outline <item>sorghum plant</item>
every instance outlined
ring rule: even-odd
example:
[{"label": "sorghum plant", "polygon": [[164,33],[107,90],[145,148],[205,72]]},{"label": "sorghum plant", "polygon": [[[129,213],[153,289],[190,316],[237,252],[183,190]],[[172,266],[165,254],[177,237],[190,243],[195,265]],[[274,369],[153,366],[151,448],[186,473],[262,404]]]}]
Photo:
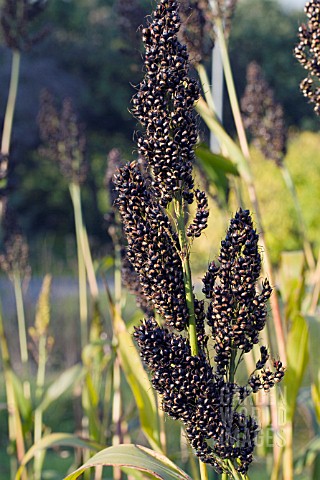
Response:
[{"label": "sorghum plant", "polygon": [[[259,342],[259,334],[265,325],[268,301],[272,290],[266,279],[258,289],[261,267],[258,239],[249,211],[240,209],[232,220],[216,263],[212,262],[203,280],[203,291],[206,301],[197,298],[193,291],[190,263],[190,251],[192,243],[207,226],[208,206],[205,193],[194,188],[193,174],[194,148],[198,132],[192,109],[200,94],[196,82],[188,77],[188,56],[186,48],[178,41],[180,22],[177,3],[173,0],[160,0],[149,24],[143,31],[143,40],[146,48],[145,63],[145,76],[133,98],[133,113],[143,128],[138,134],[138,148],[143,167],[136,160],[122,167],[114,180],[118,195],[117,202],[128,244],[127,256],[139,278],[142,291],[148,303],[156,311],[156,316],[148,316],[135,331],[134,336],[140,348],[142,358],[151,371],[153,385],[162,397],[162,407],[167,414],[184,422],[187,438],[203,464],[209,463],[219,472],[246,473],[251,462],[259,428],[256,420],[242,409],[245,398],[261,389],[267,391],[282,379],[284,371],[281,361],[272,361],[272,368],[267,367],[269,356],[266,346],[260,348],[260,359],[245,385],[238,385],[235,375],[241,359]],[[196,216],[189,221],[187,206],[196,203]],[[211,347],[214,353],[212,360]]]},{"label": "sorghum plant", "polygon": [[214,16],[208,0],[182,0],[180,3],[179,14],[181,18],[181,27],[179,33],[179,35],[183,43],[187,45],[191,63],[197,64],[205,60],[210,55],[214,42]]},{"label": "sorghum plant", "polygon": [[280,169],[287,187],[292,197],[296,212],[299,226],[300,236],[303,243],[306,258],[308,265],[312,271],[315,267],[315,263],[311,244],[308,239],[306,226],[303,214],[293,180],[284,160],[287,149],[287,142],[288,134],[284,118],[284,114],[282,106],[275,101],[273,92],[267,82],[259,65],[255,62],[251,62],[248,66],[247,71],[247,83],[244,95],[241,101],[242,110],[244,114],[244,125],[251,134],[253,142],[266,158],[273,160]]},{"label": "sorghum plant", "polygon": [[247,68],[247,85],[241,103],[242,110],[244,114],[244,125],[249,130],[258,149],[269,159],[273,160],[277,165],[281,166],[286,152],[287,134],[287,130],[285,125],[282,106],[275,102],[274,95],[272,90],[267,83],[260,67],[256,62],[251,62]]},{"label": "sorghum plant", "polygon": [[300,26],[298,35],[299,41],[298,45],[295,48],[295,56],[304,68],[308,71],[308,76],[300,83],[300,88],[304,96],[308,98],[310,102],[314,104],[314,111],[318,116],[320,113],[320,88],[319,84],[320,80],[320,58],[319,47],[320,25],[320,0],[312,0],[306,3],[305,12],[308,18],[308,23]]},{"label": "sorghum plant", "polygon": [[92,298],[96,301],[99,293],[86,229],[83,219],[81,197],[81,186],[87,178],[86,145],[86,140],[83,128],[79,122],[70,98],[64,99],[60,113],[56,107],[52,95],[47,91],[43,91],[41,97],[41,104],[38,119],[40,134],[44,144],[40,151],[45,156],[58,164],[63,175],[67,180],[74,211],[79,273],[79,293],[82,347],[88,342],[88,320],[87,287],[86,280],[87,278]]},{"label": "sorghum plant", "polygon": [[46,35],[48,31],[47,26],[35,32],[33,28],[34,22],[47,5],[47,0],[38,0],[31,2],[27,0],[5,0],[1,8],[0,15],[0,20],[1,34],[7,47],[12,50],[12,57],[10,81],[8,96],[3,126],[1,143],[0,158],[0,220],[4,215],[4,206],[7,193],[7,179],[13,118],[15,109],[18,87],[21,52],[29,49]]},{"label": "sorghum plant", "polygon": [[29,251],[27,241],[16,224],[14,219],[7,210],[3,221],[6,233],[4,237],[4,250],[0,257],[0,267],[8,276],[13,285],[15,297],[19,336],[21,363],[26,364],[28,360],[28,352],[27,339],[26,324],[23,297],[23,285],[29,281],[31,273],[31,268],[29,264]]}]

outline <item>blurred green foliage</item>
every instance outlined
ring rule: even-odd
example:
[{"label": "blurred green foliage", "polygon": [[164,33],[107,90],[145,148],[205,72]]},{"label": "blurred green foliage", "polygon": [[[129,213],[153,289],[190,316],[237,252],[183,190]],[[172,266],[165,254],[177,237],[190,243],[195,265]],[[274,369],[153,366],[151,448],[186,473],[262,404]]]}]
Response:
[{"label": "blurred green foliage", "polygon": [[[300,240],[296,214],[292,199],[285,185],[281,172],[274,162],[267,160],[256,150],[252,148],[252,167],[258,196],[260,203],[263,223],[270,255],[274,264],[278,264],[282,251],[290,251],[302,249],[302,244]],[[306,223],[307,233],[313,247],[314,253],[317,257],[320,249],[320,241],[318,233],[320,221],[320,214],[318,206],[320,202],[320,167],[319,134],[312,132],[296,132],[291,135],[288,146],[288,151],[285,161],[296,185],[298,196]],[[220,240],[223,236],[226,229],[227,219],[237,210],[237,204],[232,193],[226,212],[221,212],[212,200],[210,204],[209,228],[194,244],[193,248],[194,268],[199,271],[203,271],[209,261],[217,257]],[[250,208],[249,200],[244,191],[244,207]]]}]

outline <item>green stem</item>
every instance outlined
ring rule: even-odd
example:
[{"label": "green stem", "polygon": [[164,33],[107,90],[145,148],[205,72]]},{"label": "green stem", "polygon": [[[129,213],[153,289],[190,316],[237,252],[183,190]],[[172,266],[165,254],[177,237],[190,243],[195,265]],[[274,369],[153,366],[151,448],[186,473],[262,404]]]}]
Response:
[{"label": "green stem", "polygon": [[[0,344],[1,356],[4,373],[8,416],[8,427],[10,443],[14,446],[19,463],[21,462],[25,454],[25,449],[23,433],[21,420],[13,384],[12,371],[9,351],[4,329],[1,303],[0,306]],[[10,456],[10,478],[14,479],[17,468],[17,463],[12,452]],[[22,476],[22,480],[26,480],[26,472],[24,472]]]},{"label": "green stem", "polygon": [[20,60],[21,56],[19,50],[13,50],[10,81],[8,97],[5,114],[1,146],[1,151],[2,155],[8,155],[10,149],[11,135],[15,108],[18,88],[18,84],[20,67]]},{"label": "green stem", "polygon": [[88,315],[87,294],[86,271],[81,238],[81,234],[83,227],[81,207],[77,185],[72,182],[69,186],[74,212],[76,236],[78,262],[79,296],[80,319],[81,339],[81,347],[84,348],[88,341]]},{"label": "green stem", "polygon": [[229,369],[229,381],[230,383],[234,383],[235,372],[236,370],[236,366],[235,359],[236,361],[237,350],[234,348],[232,348],[231,351],[231,355]]},{"label": "green stem", "polygon": [[[39,402],[43,394],[45,381],[45,376],[47,356],[46,345],[47,340],[46,335],[41,335],[39,339],[39,357],[37,377],[36,384],[36,398],[38,402]],[[37,407],[35,411],[34,424],[34,444],[41,440],[42,435],[43,419],[43,412],[41,407]],[[34,470],[34,480],[41,480],[41,474],[45,451],[40,451],[35,453]]]},{"label": "green stem", "polygon": [[190,264],[187,237],[186,239],[185,226],[184,206],[182,198],[179,201],[175,200],[175,209],[177,221],[179,243],[181,251],[180,250],[183,271],[186,300],[189,316],[188,334],[191,350],[191,354],[194,356],[198,355],[198,348],[195,317],[194,308],[194,300],[192,280]]},{"label": "green stem", "polygon": [[[225,76],[229,97],[236,127],[242,154],[240,157],[235,147],[227,136],[222,134],[216,121],[214,112],[209,113],[210,111],[209,107],[205,108],[202,102],[198,102],[197,108],[210,128],[212,127],[227,142],[226,145],[229,151],[234,153],[239,162],[239,172],[247,186],[249,197],[256,216],[256,220],[259,230],[260,240],[264,253],[264,257],[265,269],[271,286],[275,284],[274,275],[272,265],[269,257],[265,239],[261,213],[250,165],[250,153],[242,120],[231,68],[228,52],[221,20],[216,17],[215,22],[217,30],[218,39],[220,46]],[[282,324],[279,302],[276,294],[271,296],[270,300],[279,353],[282,360],[286,363],[286,343],[283,325]]]},{"label": "green stem", "polygon": [[217,17],[215,20],[219,45],[221,50],[221,54],[226,82],[232,111],[238,135],[240,146],[246,158],[250,158],[249,149],[243,124],[237,95],[235,88],[231,66],[229,58],[228,51],[221,19]]},{"label": "green stem", "polygon": [[[181,197],[179,201],[175,200],[175,209],[177,221],[179,244],[180,242],[181,258],[183,270],[185,290],[186,300],[189,315],[188,332],[189,339],[191,350],[191,354],[194,356],[198,355],[198,347],[195,316],[194,307],[194,300],[192,280],[189,255],[188,243],[185,230],[184,202]],[[199,460],[201,480],[208,480],[207,465]]]},{"label": "green stem", "polygon": [[115,259],[114,258],[115,264],[114,274],[115,290],[115,305],[120,315],[121,315],[122,303],[122,289],[121,268],[121,247],[119,243],[117,242],[118,243],[114,243]]},{"label": "green stem", "polygon": [[206,464],[201,461],[199,461],[200,471],[201,480],[207,480],[209,479],[208,474],[207,468]]},{"label": "green stem", "polygon": [[81,193],[80,186],[75,183],[71,183],[69,186],[76,217],[77,215],[79,226],[79,240],[86,269],[86,272],[91,295],[95,300],[98,296],[99,292],[96,278],[93,264],[89,242],[87,233],[85,225],[83,220],[81,200]]},{"label": "green stem", "polygon": [[201,84],[205,99],[210,109],[215,112],[216,110],[212,93],[208,76],[205,67],[201,64],[197,64],[196,68]]},{"label": "green stem", "polygon": [[[113,379],[113,399],[112,422],[113,426],[115,430],[114,431],[112,445],[118,445],[122,442],[121,419],[121,374],[120,365],[118,357],[116,357],[114,362]],[[122,476],[121,468],[117,467],[113,467],[113,478],[116,480],[121,480]]]},{"label": "green stem", "polygon": [[292,422],[288,422],[285,426],[284,430],[285,438],[285,446],[283,456],[283,463],[284,467],[283,472],[283,480],[294,480],[293,459],[293,427]]},{"label": "green stem", "polygon": [[21,281],[20,274],[18,270],[13,271],[13,281],[16,304],[16,307],[18,323],[18,327],[20,350],[21,360],[24,365],[28,362],[28,353],[27,342],[26,325],[24,307],[23,301]]},{"label": "green stem", "polygon": [[281,168],[281,172],[287,187],[292,197],[294,204],[297,216],[299,226],[300,234],[302,240],[306,259],[308,266],[310,270],[314,271],[316,266],[312,249],[311,245],[307,237],[305,220],[303,214],[294,183],[291,175],[285,163],[282,163]]}]

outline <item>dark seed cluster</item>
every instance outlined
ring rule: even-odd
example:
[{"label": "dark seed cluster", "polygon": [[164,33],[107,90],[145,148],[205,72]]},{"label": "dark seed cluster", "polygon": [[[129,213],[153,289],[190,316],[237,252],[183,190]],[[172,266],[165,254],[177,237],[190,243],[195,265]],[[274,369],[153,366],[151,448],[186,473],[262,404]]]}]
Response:
[{"label": "dark seed cluster", "polygon": [[[283,372],[280,362],[272,370],[272,380],[267,366],[268,354],[265,349],[261,349],[261,357],[247,384],[242,386],[235,383],[235,363],[258,342],[259,334],[265,324],[267,310],[265,305],[272,291],[268,283],[264,280],[260,293],[255,287],[260,276],[261,260],[258,250],[258,236],[253,227],[249,211],[240,210],[232,220],[217,263],[211,263],[205,276],[203,290],[208,301],[194,298],[188,267],[185,262],[193,237],[199,236],[208,223],[208,201],[203,191],[193,189],[192,166],[197,132],[192,111],[194,103],[198,97],[198,86],[188,78],[188,56],[185,48],[177,39],[180,23],[175,0],[159,0],[150,24],[143,32],[146,50],[145,63],[146,74],[133,101],[133,112],[144,128],[138,139],[140,160],[121,167],[114,180],[117,196],[116,203],[122,220],[124,233],[127,239],[127,272],[134,271],[137,276],[137,296],[144,295],[147,318],[135,330],[134,335],[145,363],[151,371],[152,384],[162,397],[162,407],[168,415],[183,422],[189,443],[203,462],[211,464],[218,472],[228,471],[226,460],[231,461],[237,471],[245,474],[252,460],[258,429],[256,421],[239,408],[246,397],[269,382],[269,386],[279,380]],[[197,204],[195,218],[183,233],[186,205],[195,199]],[[187,334],[194,317],[198,346],[193,345]],[[208,334],[213,337],[216,367],[211,367]],[[151,312],[153,308],[160,316],[159,325]]]},{"label": "dark seed cluster", "polygon": [[224,373],[229,364],[233,350],[240,350],[246,353],[250,351],[259,340],[259,335],[265,324],[267,313],[266,303],[270,296],[272,290],[267,280],[263,281],[261,293],[256,291],[256,284],[260,276],[261,266],[261,257],[258,251],[258,236],[253,226],[249,211],[240,209],[231,221],[225,240],[221,242],[221,248],[218,260],[220,265],[212,264],[203,280],[204,286],[203,291],[210,302],[207,313],[208,324],[211,328],[216,353],[215,360],[219,371]]},{"label": "dark seed cluster", "polygon": [[40,133],[42,139],[46,145],[41,151],[45,156],[51,159],[59,164],[62,174],[71,182],[78,184],[82,184],[85,180],[87,175],[87,164],[85,160],[85,147],[86,143],[85,136],[76,116],[71,99],[67,97],[63,102],[60,114],[56,109],[52,95],[47,91],[43,91],[41,97],[41,103],[38,118]]},{"label": "dark seed cluster", "polygon": [[268,159],[275,161],[277,165],[281,166],[286,152],[287,135],[282,106],[275,101],[273,92],[267,83],[260,67],[256,62],[252,62],[248,65],[247,72],[247,85],[241,103],[242,110],[244,115],[244,124],[251,134],[255,145]]},{"label": "dark seed cluster", "polygon": [[207,223],[209,214],[208,205],[208,200],[205,192],[199,190],[195,190],[194,195],[195,193],[195,198],[197,203],[197,207],[196,216],[192,223],[188,226],[187,231],[187,237],[199,237],[204,229],[207,228]]},{"label": "dark seed cluster", "polygon": [[31,2],[30,0],[5,0],[1,9],[0,18],[3,36],[6,44],[9,48],[19,51],[29,49],[44,38],[48,32],[48,28],[45,27],[36,32],[32,32],[33,22],[43,11],[47,5],[47,0],[36,0]]},{"label": "dark seed cluster", "polygon": [[132,264],[127,257],[126,250],[123,249],[122,254],[121,261],[122,259],[121,274],[122,282],[123,284],[131,294],[135,296],[137,306],[148,316],[153,315],[154,310],[151,302],[149,302],[142,289],[139,279],[139,277]]},{"label": "dark seed cluster", "polygon": [[155,195],[164,208],[168,205],[175,195],[182,195],[188,202],[192,202],[193,193],[192,163],[194,159],[193,148],[197,140],[197,131],[193,115],[193,107],[199,96],[199,90],[196,82],[188,77],[188,54],[185,46],[180,44],[177,37],[180,25],[180,21],[177,11],[177,3],[172,0],[161,0],[158,4],[151,23],[143,31],[143,40],[146,48],[145,61],[145,78],[141,83],[137,93],[133,98],[132,112],[145,129],[138,136],[139,155],[145,159],[147,168],[152,175],[152,184]]},{"label": "dark seed cluster", "polygon": [[175,419],[179,419],[184,423],[187,438],[201,460],[214,466],[218,472],[222,472],[221,461],[228,459],[235,461],[235,466],[239,472],[246,472],[249,464],[252,460],[252,454],[258,429],[257,422],[250,416],[237,412],[234,407],[234,402],[239,399],[238,387],[234,384],[225,382],[222,377],[214,373],[210,364],[203,353],[198,356],[191,356],[189,343],[183,336],[170,333],[167,329],[161,328],[152,317],[136,328],[134,334],[141,351],[141,356],[152,372],[153,376],[152,381],[154,387],[162,396],[162,405],[165,412]]},{"label": "dark seed cluster", "polygon": [[118,192],[117,205],[122,219],[124,231],[128,242],[127,256],[139,276],[141,287],[148,300],[165,320],[167,325],[175,328],[180,331],[187,327],[188,321],[188,311],[185,298],[183,275],[181,260],[178,252],[179,244],[177,236],[173,229],[167,216],[157,200],[153,199],[146,181],[141,174],[136,162],[132,162],[121,169],[115,180],[115,185]]},{"label": "dark seed cluster", "polygon": [[17,224],[16,219],[12,211],[7,208],[6,207],[2,224],[3,230],[3,245],[4,249],[0,256],[0,267],[8,276],[12,281],[15,274],[19,274],[21,280],[28,281],[31,274],[31,268],[29,264],[29,250],[27,241]]},{"label": "dark seed cluster", "polygon": [[183,43],[186,44],[190,58],[190,62],[193,64],[197,64],[208,58],[214,45],[215,36],[214,33],[214,16],[208,0],[181,0],[179,8],[179,14],[181,18],[181,26],[179,35]]},{"label": "dark seed cluster", "polygon": [[230,33],[232,19],[234,15],[238,0],[217,0],[216,2],[218,10],[217,14],[223,20],[224,26],[224,30],[227,37]]},{"label": "dark seed cluster", "polygon": [[295,48],[295,56],[303,67],[308,71],[308,76],[300,83],[300,88],[304,95],[310,102],[314,104],[314,110],[318,116],[320,113],[320,45],[319,41],[320,35],[320,0],[311,0],[306,3],[305,12],[308,18],[308,23],[300,26],[298,34],[299,42]]}]

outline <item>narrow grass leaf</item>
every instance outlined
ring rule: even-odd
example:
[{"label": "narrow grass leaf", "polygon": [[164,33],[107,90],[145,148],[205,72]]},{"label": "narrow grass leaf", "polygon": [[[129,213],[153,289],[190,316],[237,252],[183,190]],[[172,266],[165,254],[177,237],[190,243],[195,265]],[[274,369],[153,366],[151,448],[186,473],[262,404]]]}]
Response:
[{"label": "narrow grass leaf", "polygon": [[310,364],[311,374],[312,379],[311,392],[316,415],[318,421],[320,424],[320,358],[319,354],[320,334],[320,318],[315,316],[307,316],[306,319],[308,323],[309,331]]},{"label": "narrow grass leaf", "polygon": [[55,433],[46,436],[42,438],[36,443],[28,450],[23,458],[19,469],[15,477],[15,480],[20,480],[22,474],[27,463],[34,457],[35,453],[40,450],[47,449],[60,446],[76,448],[85,448],[90,450],[97,451],[101,448],[101,445],[90,441],[84,440],[76,436],[71,434],[61,433]]},{"label": "narrow grass leaf", "polygon": [[50,385],[46,391],[42,400],[38,408],[42,409],[42,411],[46,410],[49,406],[52,403],[56,400],[70,388],[79,381],[81,380],[84,374],[84,370],[80,364],[76,364],[65,371]]},{"label": "narrow grass leaf", "polygon": [[214,133],[218,140],[226,149],[228,153],[229,158],[236,166],[241,177],[247,182],[252,182],[252,175],[248,163],[239,147],[233,140],[226,132],[214,114],[210,109],[206,103],[203,98],[200,98],[196,105],[196,109],[207,125],[210,130]]},{"label": "narrow grass leaf", "polygon": [[301,474],[305,467],[309,467],[313,464],[316,458],[320,453],[320,437],[318,436],[310,441],[301,451],[296,457],[294,463],[295,470],[296,474]]},{"label": "narrow grass leaf", "polygon": [[67,476],[64,480],[75,480],[84,472],[88,469],[99,466],[112,466],[125,467],[151,474],[156,478],[164,480],[192,480],[189,476],[166,457],[154,451],[138,445],[129,444],[115,446],[105,449],[95,455],[81,467],[74,472]]},{"label": "narrow grass leaf", "polygon": [[216,153],[214,153],[210,150],[209,146],[203,143],[196,147],[195,152],[196,156],[202,161],[204,165],[215,170],[221,171],[227,174],[231,174],[236,176],[240,176],[236,165],[228,158]]},{"label": "narrow grass leaf", "polygon": [[304,277],[303,273],[305,262],[305,256],[303,251],[295,251],[291,252],[282,252],[281,257],[281,266],[280,271],[281,285],[280,290],[282,299],[286,307],[286,319],[290,318],[292,315],[301,310],[301,306],[304,289]]},{"label": "narrow grass leaf", "polygon": [[284,395],[286,406],[286,418],[287,422],[292,422],[294,416],[299,389],[302,383],[304,373],[308,363],[309,355],[309,341],[308,326],[303,316],[298,314],[293,318],[287,341],[287,370],[283,381]]},{"label": "narrow grass leaf", "polygon": [[120,355],[121,366],[134,396],[138,408],[141,427],[149,442],[152,448],[160,452],[161,450],[158,415],[155,398],[151,383],[144,368],[139,354],[133,342],[132,337],[127,330],[124,322],[116,309],[109,290],[106,286],[109,299],[110,310],[113,323],[113,329],[118,341],[118,351]]},{"label": "narrow grass leaf", "polygon": [[15,374],[13,370],[10,369],[7,374],[10,375],[14,392],[15,397],[19,410],[24,422],[31,422],[32,418],[32,407],[31,400],[25,396],[25,395],[22,383],[19,377]]}]

